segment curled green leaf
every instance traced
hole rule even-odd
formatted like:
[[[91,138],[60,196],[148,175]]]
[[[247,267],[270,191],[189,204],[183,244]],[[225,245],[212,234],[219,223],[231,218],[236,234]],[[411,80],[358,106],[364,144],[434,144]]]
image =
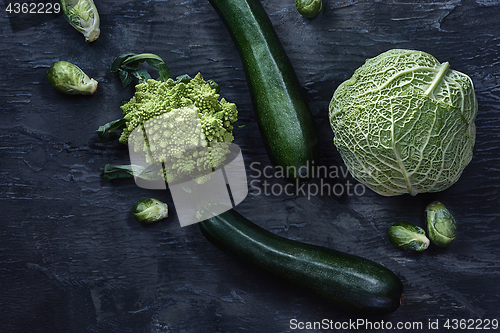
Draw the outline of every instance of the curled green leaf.
[[[71,26],[84,35],[86,42],[93,42],[100,36],[100,20],[97,8],[92,0],[61,0],[62,11],[66,20],[70,23]]]
[[[97,89],[98,82],[88,77],[78,66],[66,61],[58,61],[51,66],[47,72],[46,77],[51,86],[53,86],[56,90],[69,95],[74,95],[78,94],[85,95],[92,95]]]
[[[120,135],[115,131],[120,130],[126,127],[126,121],[123,117],[119,119],[115,120],[99,127],[94,133],[98,135],[99,139],[103,142],[107,142],[112,141],[118,139]]]
[[[154,54],[148,53],[138,54],[130,53],[126,53],[116,57],[111,66],[111,72],[119,77],[124,87],[128,86],[132,83],[134,78],[138,80],[138,83],[143,83],[152,78],[146,69],[142,68],[139,68],[139,64],[145,62],[158,71],[159,76],[156,80],[163,82],[165,82],[172,77],[168,68],[162,58]]]
[[[425,210],[427,223],[427,232],[432,242],[441,247],[445,247],[452,243],[456,237],[457,227],[455,219],[442,203],[435,201],[428,205]]]

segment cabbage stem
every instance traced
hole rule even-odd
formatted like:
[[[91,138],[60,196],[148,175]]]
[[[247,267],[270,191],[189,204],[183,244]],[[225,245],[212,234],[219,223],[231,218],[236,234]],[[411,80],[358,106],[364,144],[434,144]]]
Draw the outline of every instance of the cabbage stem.
[[[430,96],[436,87],[442,80],[444,77],[446,72],[449,68],[449,62],[444,62],[446,63],[442,63],[439,71],[436,76],[431,83],[429,87],[425,92],[425,95]]]

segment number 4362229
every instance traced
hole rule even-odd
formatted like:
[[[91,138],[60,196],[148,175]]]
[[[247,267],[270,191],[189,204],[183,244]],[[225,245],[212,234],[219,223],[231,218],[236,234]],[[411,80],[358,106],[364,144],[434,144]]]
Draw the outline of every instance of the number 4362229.
[[[499,319],[447,319],[444,324],[443,327],[447,329],[451,329],[454,330],[458,329],[465,330],[497,330],[499,327]]]
[[[60,12],[61,8],[59,3],[8,3],[6,8],[6,12],[10,14],[57,14]]]

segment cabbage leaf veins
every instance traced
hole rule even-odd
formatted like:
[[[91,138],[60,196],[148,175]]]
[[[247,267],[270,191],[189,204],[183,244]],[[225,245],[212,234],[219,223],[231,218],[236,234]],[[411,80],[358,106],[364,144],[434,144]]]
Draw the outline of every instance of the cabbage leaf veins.
[[[475,126],[474,122],[478,108],[472,80],[466,75],[450,68],[449,63],[441,63],[431,55],[424,52],[412,50],[393,49],[367,61],[362,67],[358,68],[350,79],[342,83],[335,91],[329,107],[329,116],[334,135],[334,142],[352,176],[377,193],[386,196],[442,191],[455,183],[471,160],[475,139]]]

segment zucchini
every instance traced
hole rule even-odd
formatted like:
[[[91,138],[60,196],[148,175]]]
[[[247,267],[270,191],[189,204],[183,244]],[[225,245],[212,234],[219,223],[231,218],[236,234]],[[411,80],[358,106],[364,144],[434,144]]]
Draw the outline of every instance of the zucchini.
[[[302,179],[311,177],[310,170],[319,155],[318,141],[314,121],[308,106],[304,98],[302,88],[290,61],[282,46],[269,18],[259,0],[209,0],[212,5],[224,22],[239,51],[245,72],[257,121],[264,144],[271,163],[275,166],[280,166],[291,179]]]
[[[265,273],[327,299],[340,307],[358,311],[364,314],[385,314],[393,312],[399,307],[403,293],[403,285],[400,279],[391,271],[379,264],[366,259],[327,248],[295,241],[276,235],[253,223],[234,210],[231,209],[221,214],[198,223],[202,233],[207,239],[230,255],[251,266],[260,269]]]

